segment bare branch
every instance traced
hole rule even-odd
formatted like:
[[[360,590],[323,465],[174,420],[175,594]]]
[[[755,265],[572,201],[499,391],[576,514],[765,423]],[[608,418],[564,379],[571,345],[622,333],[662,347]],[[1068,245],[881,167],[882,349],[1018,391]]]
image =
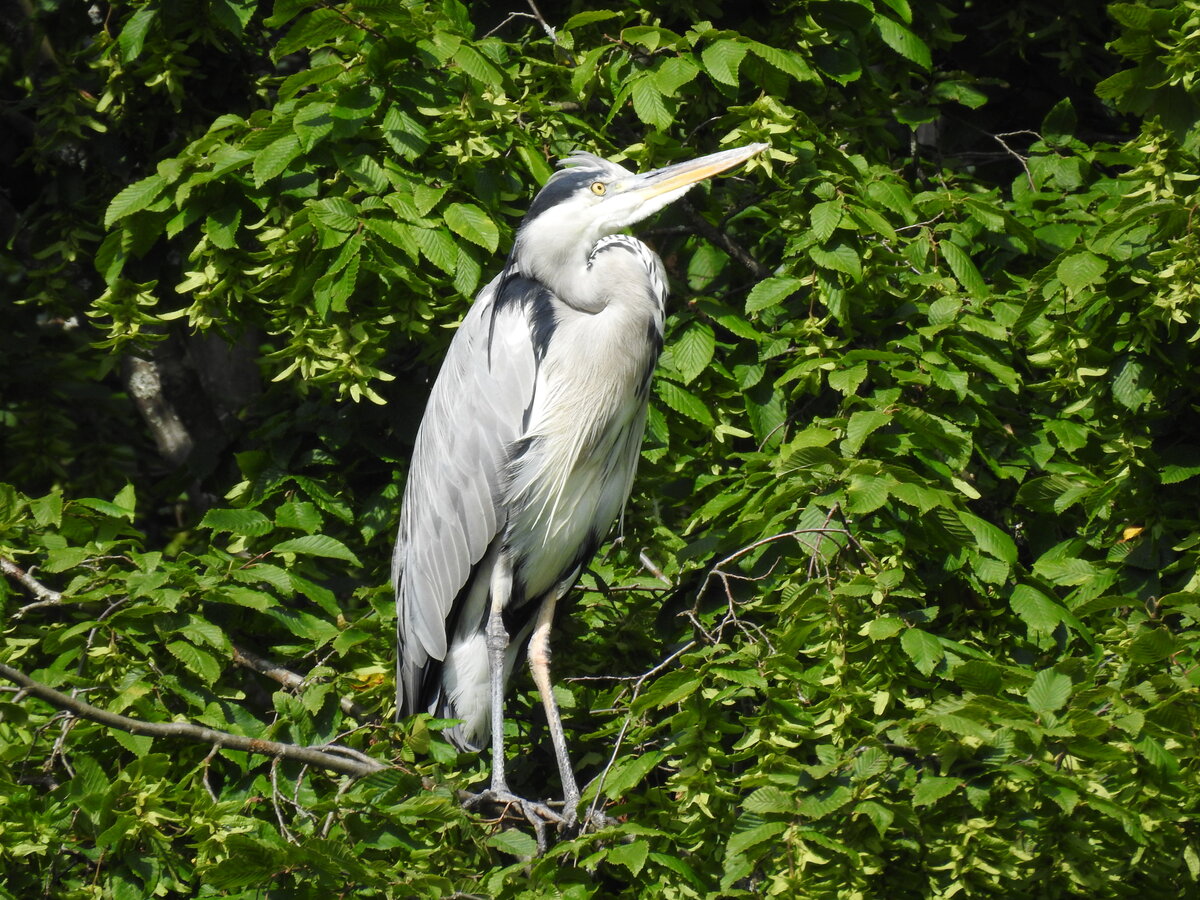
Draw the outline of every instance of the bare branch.
[[[502,29],[510,22],[518,18],[527,18],[537,22],[552,42],[558,44],[556,29],[547,22],[533,0],[526,0],[533,13],[519,12],[512,12],[500,23],[481,37],[483,39],[492,36]]]
[[[29,694],[76,716],[133,734],[155,737],[179,737],[209,745],[281,759],[295,760],[312,766],[356,777],[362,777],[387,770],[388,766],[362,754],[339,747],[316,748],[236,735],[187,722],[152,723],[109,712],[35,681],[23,672],[4,664],[0,664],[0,676],[19,685]]]
[[[723,250],[748,270],[755,278],[762,279],[768,277],[771,273],[769,268],[756,261],[746,249],[732,239],[727,233],[708,222],[687,200],[679,201],[679,206],[687,216],[695,229],[699,234]]]
[[[235,663],[265,676],[294,691],[302,692],[309,682],[304,677],[246,649],[233,645],[232,650],[232,658]],[[344,712],[362,723],[374,718],[356,705],[350,697],[341,697],[338,703]]]
[[[20,618],[28,612],[38,608],[60,604],[62,600],[62,594],[47,587],[35,578],[28,572],[7,558],[0,557],[0,572],[18,582],[36,598],[36,602],[28,604],[15,611],[13,615],[14,620]]]

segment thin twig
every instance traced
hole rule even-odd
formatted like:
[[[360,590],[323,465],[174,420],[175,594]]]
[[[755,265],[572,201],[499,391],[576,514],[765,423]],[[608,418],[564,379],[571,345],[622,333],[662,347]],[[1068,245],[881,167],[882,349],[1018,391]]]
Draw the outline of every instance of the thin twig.
[[[0,556],[0,572],[21,584],[37,600],[20,608],[13,613],[12,618],[19,619],[32,610],[49,606],[62,604],[62,594],[47,587],[35,578],[28,572],[9,559]]]
[[[708,222],[687,200],[680,201],[679,205],[698,233],[727,253],[744,267],[756,278],[760,280],[771,275],[770,269],[754,259],[748,251],[730,237],[727,233]]]
[[[547,22],[533,0],[527,0],[528,5],[532,9],[532,13],[518,12],[512,12],[500,23],[481,37],[481,40],[493,35],[502,29],[510,22],[518,18],[525,18],[535,20],[554,44],[558,44],[556,29]]]
[[[1023,135],[1032,135],[1040,139],[1041,137],[1038,133],[1027,130],[1016,131],[989,135],[1002,146],[1007,153],[1017,159],[1025,173],[1028,181],[1029,187],[1031,191],[1036,190],[1035,183],[1028,165],[1027,158],[1014,150],[1002,139],[1006,137],[1013,137]]]
[[[235,663],[265,676],[294,691],[301,692],[311,683],[317,683],[316,679],[308,679],[244,648],[232,645],[232,658]],[[339,698],[339,705],[344,712],[361,722],[371,721],[373,717],[360,708],[349,696]]]
[[[316,748],[236,735],[188,722],[146,722],[110,712],[63,693],[34,680],[24,673],[8,665],[0,664],[0,676],[21,686],[30,694],[60,709],[66,710],[79,717],[134,734],[154,737],[181,738],[206,744],[216,744],[223,748],[282,759],[294,760],[317,767],[357,777],[363,777],[386,770],[388,766],[348,748]]]

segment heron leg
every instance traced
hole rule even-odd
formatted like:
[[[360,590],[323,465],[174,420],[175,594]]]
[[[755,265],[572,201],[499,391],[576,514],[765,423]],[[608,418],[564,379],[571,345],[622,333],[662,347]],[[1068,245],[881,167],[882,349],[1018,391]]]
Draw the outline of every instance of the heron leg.
[[[504,676],[506,651],[509,643],[509,636],[503,621],[502,612],[511,592],[512,579],[510,562],[507,554],[501,549],[497,557],[491,580],[491,597],[489,614],[486,627],[486,643],[488,651],[490,688],[492,769],[491,790],[498,793],[508,794],[505,770],[504,741]]]
[[[534,680],[543,701],[564,794],[563,816],[568,827],[575,822],[580,801],[580,793],[570,761],[563,727],[557,703],[554,697],[549,671],[550,654],[549,637],[556,604],[570,586],[566,585],[554,588],[540,608],[528,647],[529,662]]]

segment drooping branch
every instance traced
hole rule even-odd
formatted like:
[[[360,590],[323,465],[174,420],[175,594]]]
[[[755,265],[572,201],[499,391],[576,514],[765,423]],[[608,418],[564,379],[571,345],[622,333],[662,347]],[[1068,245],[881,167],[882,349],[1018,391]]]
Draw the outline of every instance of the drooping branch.
[[[131,718],[102,709],[36,681],[24,673],[8,665],[0,664],[0,676],[19,685],[27,693],[73,715],[133,734],[153,737],[180,738],[212,746],[294,761],[355,777],[363,777],[386,770],[388,766],[356,750],[337,746],[309,747],[237,735],[188,722],[153,723]]]

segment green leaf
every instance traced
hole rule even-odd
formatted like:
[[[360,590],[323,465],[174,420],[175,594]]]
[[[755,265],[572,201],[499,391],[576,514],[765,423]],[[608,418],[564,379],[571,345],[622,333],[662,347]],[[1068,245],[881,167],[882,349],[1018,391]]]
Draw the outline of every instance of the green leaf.
[[[910,627],[901,634],[901,646],[904,651],[914,663],[919,671],[926,676],[930,675],[944,656],[944,652],[940,642],[934,635],[915,627]]]
[[[611,847],[607,853],[606,858],[609,863],[622,865],[634,876],[639,875],[645,864],[649,851],[649,844],[645,839],[624,843],[618,843]]]
[[[712,328],[703,322],[693,322],[672,345],[672,357],[676,369],[679,373],[685,385],[689,384],[705,370],[713,358],[715,347],[715,338]]]
[[[358,225],[358,208],[348,200],[342,197],[330,197],[318,201],[312,202],[309,206],[320,222],[338,231],[347,232],[354,231]]]
[[[499,231],[496,225],[488,215],[476,205],[467,203],[453,203],[446,210],[444,217],[446,224],[458,235],[482,247],[490,253],[495,253],[499,242]]]
[[[423,154],[429,145],[426,128],[399,105],[392,105],[387,110],[381,127],[384,138],[394,151],[407,160],[413,160]]]
[[[969,255],[961,247],[950,241],[942,241],[938,246],[956,279],[971,296],[981,299],[987,296],[988,288],[982,276]]]
[[[874,22],[881,37],[886,44],[899,54],[927,71],[932,68],[931,53],[927,44],[906,27],[885,16],[875,15]]]
[[[823,268],[844,273],[859,282],[862,277],[862,263],[858,253],[850,245],[843,243],[838,243],[831,248],[809,247],[808,256],[819,266]]]
[[[185,641],[173,641],[166,644],[166,649],[182,663],[185,667],[198,676],[207,684],[214,684],[221,675],[221,666],[213,655],[207,651],[200,649]]]
[[[252,509],[233,509],[215,508],[207,511],[200,523],[200,527],[209,528],[216,532],[227,532],[243,536],[258,536],[266,534],[271,530],[271,522],[263,513]]]
[[[822,243],[832,235],[842,220],[842,203],[838,201],[825,201],[814,205],[810,211],[810,220],[814,236]]]
[[[846,437],[842,444],[843,452],[851,456],[856,455],[870,434],[892,421],[892,415],[876,410],[859,410],[852,414],[846,426]]]
[[[749,50],[747,44],[734,40],[721,39],[710,44],[701,51],[701,59],[705,69],[714,80],[720,83],[736,87],[739,82],[738,73],[741,62]]]
[[[699,67],[685,57],[671,56],[663,60],[657,65],[654,77],[656,86],[665,97],[675,97],[683,86],[693,80],[699,72]]]
[[[889,639],[899,632],[904,628],[904,622],[897,616],[886,616],[871,620],[864,628],[864,633],[873,641],[879,641]]]
[[[727,855],[739,854],[769,841],[773,841],[789,827],[787,822],[769,822],[746,830],[737,832],[730,838],[726,847]]]
[[[117,43],[121,52],[121,58],[124,63],[133,62],[141,54],[146,36],[158,13],[158,6],[146,6],[133,13],[125,23],[117,39]]]
[[[707,407],[702,400],[679,385],[664,378],[657,378],[654,383],[656,393],[663,402],[674,411],[690,418],[708,427],[713,427],[716,423]]]
[[[531,859],[537,855],[537,843],[532,836],[516,828],[500,830],[492,835],[487,839],[487,844],[520,859]]]
[[[759,814],[784,813],[793,813],[796,808],[796,796],[773,786],[765,786],[757,789],[753,792],[743,801],[742,808],[748,812]]]
[[[1073,687],[1070,677],[1051,669],[1043,669],[1036,674],[1026,695],[1030,707],[1040,715],[1057,711],[1067,703]]]
[[[1037,589],[1024,584],[1014,587],[1010,599],[1010,606],[1026,624],[1031,633],[1050,633],[1064,621],[1063,608]]]
[[[414,238],[423,255],[438,268],[450,275],[455,275],[458,256],[458,247],[447,231],[439,228],[415,228],[408,231]]]
[[[779,49],[754,41],[748,41],[747,46],[751,52],[773,67],[799,81],[813,81],[818,80],[816,75],[808,66],[801,55],[793,51]]]
[[[474,80],[488,87],[498,87],[503,84],[504,76],[489,60],[471,46],[464,43],[459,46],[453,56],[453,61]]]
[[[166,188],[166,183],[162,176],[156,173],[125,187],[115,196],[109,205],[105,214],[104,224],[107,229],[118,221],[149,206],[161,193]]]
[[[1126,357],[1120,363],[1111,384],[1112,397],[1125,408],[1132,410],[1138,410],[1153,397],[1150,370],[1135,357]]]
[[[299,137],[294,134],[288,134],[278,139],[269,145],[255,156],[252,170],[256,186],[260,186],[267,181],[283,172],[288,165],[301,154],[301,143]]]
[[[748,315],[777,305],[800,289],[804,283],[801,279],[788,276],[775,276],[762,280],[756,284],[747,297],[745,308]]]
[[[958,778],[926,775],[918,782],[913,790],[913,806],[918,807],[932,805],[950,794],[963,784],[962,780]]]
[[[310,533],[316,531],[322,525],[322,517],[314,505],[310,502],[293,499],[280,505],[276,513],[276,523],[279,527],[294,528]]]
[[[1011,565],[1017,562],[1017,548],[1015,543],[1009,535],[989,522],[965,511],[959,511],[958,516],[971,532],[974,537],[979,549]]]
[[[631,86],[631,94],[635,112],[640,120],[661,130],[667,130],[673,119],[673,114],[669,109],[652,76],[647,74],[634,79]]]
[[[362,565],[355,554],[341,542],[334,538],[326,535],[308,535],[280,542],[271,549],[273,553],[290,553],[343,560],[356,565]]]
[[[1056,273],[1059,279],[1071,294],[1077,294],[1086,287],[1100,280],[1109,267],[1107,261],[1089,251],[1082,250],[1063,259],[1057,266]]]

